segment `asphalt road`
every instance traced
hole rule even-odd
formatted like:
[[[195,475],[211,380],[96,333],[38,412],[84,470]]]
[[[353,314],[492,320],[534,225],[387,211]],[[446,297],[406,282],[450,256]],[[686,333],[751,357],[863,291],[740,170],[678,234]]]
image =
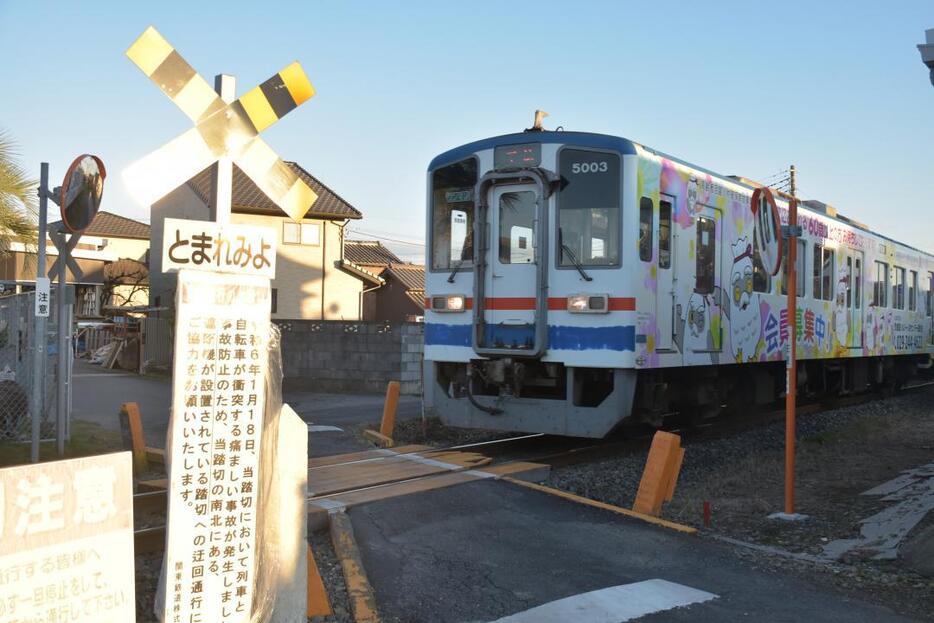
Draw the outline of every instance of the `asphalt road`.
[[[106,428],[119,431],[118,415],[122,404],[126,402],[137,402],[140,406],[147,446],[164,447],[171,401],[171,380],[167,378],[141,376],[121,370],[110,370],[77,359],[74,366],[73,391],[73,418],[95,422]],[[284,399],[305,421],[314,426],[336,427],[341,430],[311,430],[309,440],[310,456],[320,456],[369,448],[352,430],[364,424],[378,423],[382,415],[384,396],[371,394],[343,394],[297,391],[285,393]],[[420,396],[401,396],[397,412],[397,421],[421,416]]]
[[[660,579],[714,594],[717,598],[676,609],[664,610],[639,619],[649,621],[721,622],[738,620],[779,622],[822,621],[841,623],[907,621],[887,609],[822,592],[793,578],[757,570],[730,554],[722,545],[697,536],[685,535],[501,481],[483,481],[363,505],[349,510],[365,566],[386,623],[414,622],[453,623],[492,621],[559,599],[598,589]],[[572,620],[585,621],[582,612]]]

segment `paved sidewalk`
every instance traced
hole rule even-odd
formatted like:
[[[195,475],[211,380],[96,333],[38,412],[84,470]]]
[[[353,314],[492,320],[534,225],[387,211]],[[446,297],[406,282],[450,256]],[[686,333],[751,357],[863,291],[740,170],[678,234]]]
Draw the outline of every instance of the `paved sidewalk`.
[[[349,510],[369,580],[373,585],[384,623],[418,622],[457,623],[493,621],[511,615],[509,623],[552,623],[545,615],[575,610],[574,622],[632,620],[625,618],[599,618],[610,605],[616,615],[620,610],[612,595],[627,594],[631,600],[625,612],[643,611],[646,621],[718,622],[743,620],[777,622],[823,621],[840,623],[908,621],[885,608],[829,593],[794,578],[754,568],[731,554],[728,547],[696,535],[686,535],[502,481],[487,480],[366,504]],[[716,596],[681,600],[682,595],[699,595],[698,591]],[[550,603],[565,598],[572,598],[563,604]],[[525,611],[547,604],[551,605],[532,612]]]
[[[147,444],[154,447],[164,447],[171,403],[171,382],[170,378],[142,376],[121,370],[109,370],[82,360],[76,360],[74,365],[73,418],[94,422],[109,429],[119,431],[118,413],[124,402],[137,402],[140,407]],[[361,425],[380,422],[384,399],[383,395],[319,393],[307,391],[286,392],[284,399],[309,425],[326,427],[325,431],[311,429],[309,441],[310,456],[321,456],[364,449],[370,447],[352,432]],[[420,417],[422,399],[418,396],[401,396],[396,420]]]

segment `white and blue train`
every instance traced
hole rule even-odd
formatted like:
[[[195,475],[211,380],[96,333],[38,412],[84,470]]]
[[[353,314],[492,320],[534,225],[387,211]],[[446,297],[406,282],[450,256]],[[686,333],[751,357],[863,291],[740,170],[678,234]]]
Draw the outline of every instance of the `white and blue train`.
[[[783,352],[789,339],[796,339],[801,393],[849,393],[880,386],[896,388],[920,368],[930,368],[934,351],[934,256],[884,237],[817,201],[804,201],[797,213],[803,232],[797,243],[797,331],[789,336],[784,270],[773,278],[764,268],[757,252],[750,201],[757,184],[743,178],[719,175],[619,137],[578,132],[529,131],[476,141],[436,156],[428,169],[424,395],[426,410],[449,425],[601,438],[626,419],[659,424],[666,414],[687,410],[702,417],[776,400],[784,390]],[[783,219],[787,218],[787,202],[778,200]]]

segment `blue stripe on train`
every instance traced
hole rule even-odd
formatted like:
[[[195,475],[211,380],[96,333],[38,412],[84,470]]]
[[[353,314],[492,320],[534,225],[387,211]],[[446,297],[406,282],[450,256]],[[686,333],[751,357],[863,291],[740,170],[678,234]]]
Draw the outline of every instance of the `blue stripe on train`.
[[[598,350],[635,351],[635,326],[586,327],[549,325],[549,348],[559,350]],[[434,323],[425,323],[425,345],[458,346],[471,347],[471,325],[450,325]]]

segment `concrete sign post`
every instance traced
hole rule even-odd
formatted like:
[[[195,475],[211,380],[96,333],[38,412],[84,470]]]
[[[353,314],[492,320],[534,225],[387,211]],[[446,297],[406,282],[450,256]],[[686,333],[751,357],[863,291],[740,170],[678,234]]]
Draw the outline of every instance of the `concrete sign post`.
[[[218,76],[214,90],[154,28],[150,27],[127,49],[127,55],[196,126],[123,171],[129,188],[147,206],[209,166],[216,165],[212,177],[211,222],[165,219],[163,270],[178,271],[172,420],[168,452],[169,492],[166,553],[163,568],[162,602],[155,609],[164,623],[227,623],[304,621],[305,606],[285,593],[305,584],[304,567],[297,564],[304,551],[307,438],[291,442],[289,456],[300,448],[301,473],[274,465],[275,454],[263,457],[267,381],[277,388],[280,380],[268,375],[271,301],[270,280],[275,273],[277,231],[230,224],[232,173],[234,163],[293,220],[301,221],[317,198],[313,190],[264,142],[258,134],[314,95],[313,87],[297,61],[237,99],[233,76]],[[290,410],[283,409],[286,430],[308,429]],[[276,513],[296,519],[293,509],[300,508],[292,534],[274,520]],[[273,560],[292,573],[286,579],[265,564]],[[289,438],[266,439],[266,447],[279,449]],[[280,487],[270,475],[279,475]]]
[[[12,622],[127,623],[135,620],[131,452],[0,469],[0,622]]]

